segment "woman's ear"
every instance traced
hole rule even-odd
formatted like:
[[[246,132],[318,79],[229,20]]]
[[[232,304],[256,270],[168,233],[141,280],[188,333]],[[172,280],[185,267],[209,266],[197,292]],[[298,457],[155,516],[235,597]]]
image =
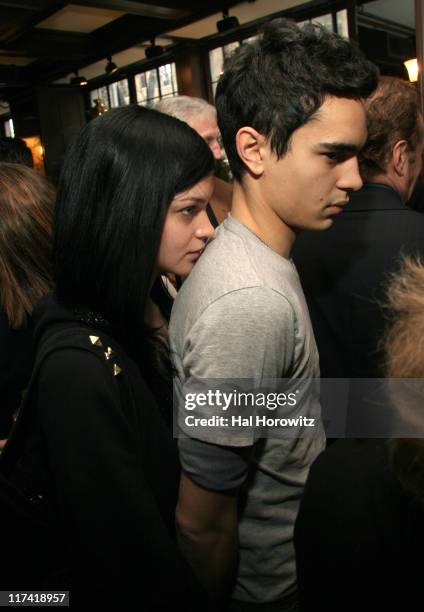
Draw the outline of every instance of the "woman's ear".
[[[258,177],[262,175],[264,170],[263,161],[264,147],[266,143],[266,139],[252,127],[247,126],[239,129],[236,135],[236,144],[237,152],[241,160],[253,176]]]

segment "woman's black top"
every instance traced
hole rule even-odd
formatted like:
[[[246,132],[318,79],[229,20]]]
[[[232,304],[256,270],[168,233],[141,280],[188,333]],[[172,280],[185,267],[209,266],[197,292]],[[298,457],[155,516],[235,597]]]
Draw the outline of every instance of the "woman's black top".
[[[3,310],[0,307],[0,439],[6,438],[13,423],[13,417],[19,406],[23,390],[26,388],[31,372],[34,356],[32,333],[30,324],[17,330],[11,328]]]
[[[204,596],[175,545],[174,523],[180,472],[176,444],[158,409],[156,403],[137,366],[113,338],[104,331],[86,327],[86,341],[91,344],[93,336],[99,338],[98,355],[76,348],[58,350],[43,361],[31,409],[35,411],[32,432],[24,457],[13,476],[16,484],[31,494],[43,494],[59,518],[61,537],[57,545],[62,547],[68,567],[45,586],[69,588],[75,605],[91,603],[108,608],[130,606],[140,610],[174,610],[177,605],[190,610],[205,606]],[[35,342],[39,342],[60,331],[84,327],[74,314],[59,306],[50,297],[43,300],[34,311]]]

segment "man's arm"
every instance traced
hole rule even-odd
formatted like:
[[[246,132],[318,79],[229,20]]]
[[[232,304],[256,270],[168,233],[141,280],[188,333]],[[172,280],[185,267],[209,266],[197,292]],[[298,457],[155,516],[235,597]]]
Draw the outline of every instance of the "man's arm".
[[[184,555],[188,560],[201,584],[217,599],[224,599],[230,593],[236,569],[238,554],[237,501],[237,491],[221,492],[210,491],[199,486],[192,481],[188,475],[183,472],[181,478],[179,497],[176,514],[178,541]]]
[[[246,480],[254,447],[254,434],[243,429],[209,428],[204,432],[192,427],[186,428],[182,417],[179,424],[185,435],[179,438],[178,444],[183,473],[177,512],[177,521],[182,549],[203,585],[217,596],[228,593],[234,578],[238,555],[237,492]],[[196,321],[184,339],[184,347],[179,353],[179,369],[184,371],[183,394],[215,379],[247,379],[251,381],[263,378],[279,378],[293,361],[295,323],[293,309],[286,299],[272,290],[261,286],[230,292],[209,306]],[[213,414],[211,405],[207,404],[195,408],[196,417],[208,417]]]

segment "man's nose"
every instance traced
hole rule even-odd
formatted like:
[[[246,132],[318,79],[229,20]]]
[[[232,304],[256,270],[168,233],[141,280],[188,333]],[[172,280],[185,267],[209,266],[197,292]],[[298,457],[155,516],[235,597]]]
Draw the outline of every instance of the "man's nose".
[[[337,184],[337,188],[347,191],[356,191],[362,188],[363,184],[363,181],[360,175],[358,161],[357,156],[346,161],[343,165],[343,172]]]
[[[210,144],[210,148],[213,154],[215,159],[218,160],[222,159],[223,153],[223,151],[217,139],[214,139]]]

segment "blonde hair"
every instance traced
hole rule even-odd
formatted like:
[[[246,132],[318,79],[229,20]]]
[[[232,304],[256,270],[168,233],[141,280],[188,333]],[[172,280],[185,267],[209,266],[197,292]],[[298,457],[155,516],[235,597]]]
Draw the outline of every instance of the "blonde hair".
[[[405,379],[424,379],[424,262],[418,259],[404,258],[399,272],[392,277],[387,294],[389,307],[392,313],[392,321],[384,342],[386,358],[386,370],[388,378]],[[390,458],[392,467],[398,479],[405,488],[420,498],[424,497],[424,438],[405,438],[390,441]],[[399,380],[391,386],[391,395],[399,411],[413,421],[424,421],[424,381],[416,380],[403,383]]]

